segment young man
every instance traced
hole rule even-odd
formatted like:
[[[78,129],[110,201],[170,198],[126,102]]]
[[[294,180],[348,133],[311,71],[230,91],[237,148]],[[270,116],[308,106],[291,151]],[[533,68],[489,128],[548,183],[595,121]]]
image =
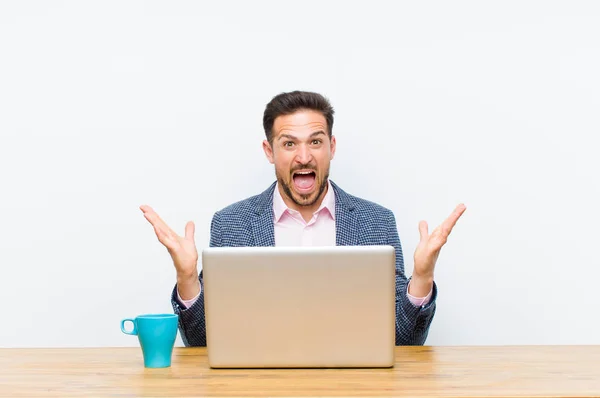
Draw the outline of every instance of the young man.
[[[332,134],[334,110],[324,97],[316,93],[295,91],[275,96],[267,105],[263,117],[263,124],[266,136],[263,146],[266,157],[275,167],[276,181],[262,193],[231,205],[215,213],[211,225],[210,246],[290,246],[357,245],[392,245],[396,252],[396,345],[424,345],[434,315],[437,290],[434,281],[434,267],[440,251],[456,222],[466,209],[461,203],[444,222],[429,235],[426,221],[419,223],[420,241],[414,255],[414,272],[410,279],[406,278],[401,246],[393,213],[384,207],[348,194],[329,179],[330,161],[335,157],[336,139]],[[198,253],[194,241],[194,225],[191,221],[186,224],[184,237],[178,235],[147,205],[140,207],[145,217],[153,226],[158,239],[169,251],[177,272],[177,283],[172,293],[173,310],[180,316],[180,331],[185,346],[206,346],[204,310],[203,279],[197,270]]]

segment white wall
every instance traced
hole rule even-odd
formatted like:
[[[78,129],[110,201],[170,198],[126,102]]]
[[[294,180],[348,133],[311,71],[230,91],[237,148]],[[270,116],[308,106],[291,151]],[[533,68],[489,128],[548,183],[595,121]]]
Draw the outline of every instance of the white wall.
[[[436,278],[439,288],[438,309],[427,344],[598,344],[597,290],[600,264],[597,253],[600,193],[597,175],[600,93],[600,4],[592,1],[432,2],[232,2],[64,1],[8,1],[0,3],[0,263],[1,347],[50,346],[135,346],[138,340],[119,331],[119,320],[139,313],[171,311],[169,299],[175,274],[169,257],[137,207],[148,202],[180,233],[188,219],[196,222],[198,247],[208,245],[211,214],[225,205],[262,191],[275,176],[261,149],[263,108],[274,94],[295,89],[314,90],[329,96],[337,112],[334,129],[339,145],[331,176],[346,191],[389,207],[395,212],[410,274],[420,218],[437,226],[460,201],[469,206],[439,258]]]

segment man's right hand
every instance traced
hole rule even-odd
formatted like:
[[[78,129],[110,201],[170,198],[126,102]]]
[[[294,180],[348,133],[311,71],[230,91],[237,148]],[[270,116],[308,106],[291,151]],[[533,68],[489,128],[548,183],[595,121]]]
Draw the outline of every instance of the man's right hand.
[[[198,254],[195,244],[194,237],[195,226],[191,221],[186,224],[184,238],[178,235],[165,223],[151,207],[147,205],[139,206],[145,217],[153,227],[158,239],[167,249],[173,261],[177,274],[177,286],[179,294],[183,300],[189,300],[196,296],[200,291],[197,268]]]

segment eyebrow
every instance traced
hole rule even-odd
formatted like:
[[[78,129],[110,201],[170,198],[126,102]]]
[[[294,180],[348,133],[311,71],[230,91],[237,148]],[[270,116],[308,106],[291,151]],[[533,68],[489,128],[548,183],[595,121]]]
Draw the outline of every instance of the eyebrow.
[[[287,138],[291,140],[297,140],[297,138],[289,134],[284,133],[279,136],[278,140],[280,140],[284,138]],[[309,138],[312,138],[319,135],[325,135],[325,132],[321,130],[320,130],[312,133]]]

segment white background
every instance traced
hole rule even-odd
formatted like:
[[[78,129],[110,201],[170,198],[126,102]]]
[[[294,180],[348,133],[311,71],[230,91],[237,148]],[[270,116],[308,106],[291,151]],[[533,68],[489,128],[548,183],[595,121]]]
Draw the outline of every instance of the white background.
[[[216,209],[263,191],[274,179],[274,170],[262,154],[262,113],[267,102],[278,93],[295,89],[319,91],[331,100],[336,110],[337,155],[332,164],[331,178],[348,192],[379,203],[395,211],[409,276],[421,218],[434,228],[462,201],[468,208],[438,260],[436,278],[439,288],[438,307],[427,345],[600,344],[598,305],[600,201],[598,148],[600,93],[600,3],[562,1],[435,2],[276,2],[28,1],[0,2],[0,264],[1,346],[136,346],[138,340],[119,331],[120,319],[148,312],[171,312],[170,295],[176,277],[171,260],[137,207],[149,203],[180,234],[187,220],[195,221],[198,248],[208,245],[210,220]]]

